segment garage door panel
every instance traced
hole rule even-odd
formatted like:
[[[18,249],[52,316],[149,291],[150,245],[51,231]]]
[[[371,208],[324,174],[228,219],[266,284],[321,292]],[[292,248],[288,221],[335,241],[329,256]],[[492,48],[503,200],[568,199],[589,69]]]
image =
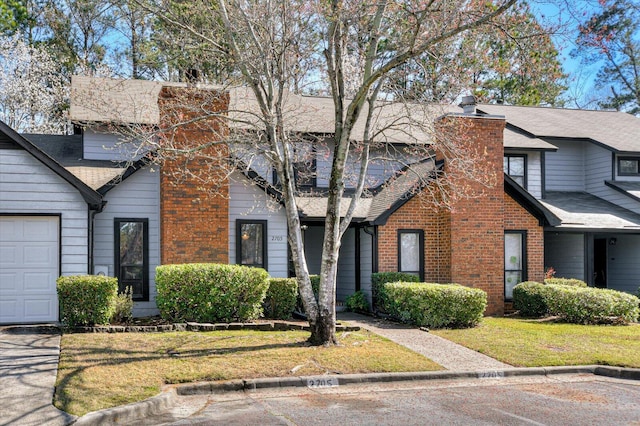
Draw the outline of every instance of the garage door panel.
[[[46,321],[53,317],[57,316],[54,310],[54,304],[57,312],[57,303],[54,303],[53,298],[40,298],[38,299],[28,299],[24,300],[24,317],[26,322]]]
[[[47,293],[51,294],[56,293],[55,282],[56,278],[53,274],[46,272],[31,272],[23,274],[24,279],[23,286],[25,294],[30,292],[41,293]]]
[[[0,273],[0,296],[4,297],[6,295],[13,295],[17,294],[18,288],[18,274],[15,272],[10,272],[9,271]]]
[[[0,216],[0,265],[3,269],[0,273],[0,322],[11,323],[58,321],[58,304],[56,290],[56,279],[59,274],[60,257],[59,234],[59,218],[50,216]]]
[[[0,246],[0,267],[5,268],[17,265],[17,259],[15,247]]]
[[[52,247],[51,242],[47,245],[43,244],[36,244],[32,243],[24,246],[22,252],[22,264],[29,267],[39,267],[48,268],[57,266],[57,247]]]
[[[50,242],[55,242],[58,238],[57,227],[52,227],[50,218],[32,218],[24,221],[23,234],[23,241]]]
[[[18,322],[17,300],[13,299],[5,299],[4,296],[0,302],[0,322]]]

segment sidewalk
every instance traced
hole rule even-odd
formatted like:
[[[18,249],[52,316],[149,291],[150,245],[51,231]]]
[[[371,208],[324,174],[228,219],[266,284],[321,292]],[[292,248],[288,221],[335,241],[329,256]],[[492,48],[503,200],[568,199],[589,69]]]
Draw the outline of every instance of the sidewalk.
[[[71,423],[76,417],[55,408],[52,404],[60,351],[60,335],[58,330],[53,327],[40,326],[0,327],[0,425],[65,425]]]
[[[482,354],[425,331],[382,319],[367,316],[349,312],[338,313],[338,319],[369,330],[425,356],[450,371],[505,370],[513,367]]]

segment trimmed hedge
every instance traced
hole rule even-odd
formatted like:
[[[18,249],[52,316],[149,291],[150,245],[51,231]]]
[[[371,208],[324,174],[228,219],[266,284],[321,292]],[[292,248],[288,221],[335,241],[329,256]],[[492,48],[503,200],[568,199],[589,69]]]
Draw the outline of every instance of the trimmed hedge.
[[[384,283],[384,289],[388,304],[390,314],[403,322],[411,323],[416,325],[437,328],[449,327],[454,328],[472,327],[479,323],[487,306],[487,295],[484,291],[455,284],[443,284],[400,282]]]
[[[195,264],[163,265],[156,267],[157,305],[163,318],[175,322],[193,321],[198,322],[222,322],[245,321],[258,318],[262,313],[262,302],[269,286],[268,274],[264,269],[236,265],[197,263]]]
[[[637,321],[640,314],[639,301],[636,296],[626,293],[608,289],[574,287],[570,286],[559,286],[548,286],[551,290],[547,299],[550,313],[560,316],[564,320],[571,323],[584,324],[625,323]]]
[[[269,278],[269,286],[263,304],[265,317],[273,319],[281,319],[285,320],[290,318],[296,306],[298,294],[298,286],[296,278]]]
[[[549,310],[547,302],[547,295],[549,291],[549,287],[539,282],[528,281],[517,284],[513,289],[513,305],[514,309],[519,311],[521,316],[530,317],[542,317],[548,314]]]
[[[392,282],[420,282],[419,277],[416,275],[400,272],[380,272],[371,274],[372,294],[372,299],[374,311],[384,313],[388,313],[388,299],[385,291],[384,284]]]
[[[57,291],[60,309],[60,319],[63,324],[70,327],[101,325],[108,324],[115,310],[118,291],[118,283],[117,278],[104,276],[84,275],[77,276],[62,276],[57,279]]]
[[[580,287],[588,287],[587,283],[581,280],[573,278],[548,278],[544,280],[544,285],[560,285]]]

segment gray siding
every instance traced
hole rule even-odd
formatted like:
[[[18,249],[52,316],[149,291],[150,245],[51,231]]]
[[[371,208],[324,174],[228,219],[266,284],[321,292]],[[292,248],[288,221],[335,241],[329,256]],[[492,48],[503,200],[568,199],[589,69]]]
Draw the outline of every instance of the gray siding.
[[[105,209],[95,217],[94,228],[94,265],[99,266],[103,265],[108,267],[109,276],[115,276],[114,229],[114,218],[148,218],[149,236],[149,302],[134,302],[134,317],[156,315],[158,311],[155,301],[156,297],[155,270],[160,263],[160,173],[151,171],[149,167],[145,167],[134,174],[107,193],[105,197],[107,203]]]
[[[365,232],[364,229],[360,229],[360,250],[361,290],[366,294],[369,301],[369,305],[372,306],[371,277],[372,272],[373,274],[373,266],[372,262],[373,258],[373,237]]]
[[[640,235],[623,234],[619,234],[615,236],[617,240],[615,245],[609,245],[607,255],[608,263],[607,267],[608,273],[608,288],[637,294],[640,284]]]
[[[267,220],[267,252],[268,272],[273,277],[288,277],[287,228],[285,211],[279,204],[274,202],[265,192],[239,173],[234,173],[230,179],[229,200],[229,260],[231,264],[236,264],[236,220],[240,219],[249,220]]]
[[[88,206],[76,189],[24,150],[0,150],[0,213],[31,214],[61,214],[61,275],[87,274],[88,260]]]
[[[355,282],[356,278],[355,259],[355,228],[349,228],[342,237],[338,263],[338,270],[336,288],[336,299],[343,302],[349,296],[355,293]]]
[[[545,153],[545,168],[546,190],[553,191],[585,191],[585,144],[580,142],[570,141],[558,141],[554,140],[552,143],[558,147],[558,151]]]
[[[83,151],[85,159],[98,160],[112,160],[123,161],[132,160],[136,150],[131,145],[123,144],[118,144],[119,140],[119,135],[112,133],[104,133],[98,132],[92,129],[85,129],[83,137]]]
[[[522,151],[513,151],[509,150],[508,154],[513,154],[526,155],[527,191],[536,198],[539,199],[542,197],[542,175],[541,154],[540,152]]]
[[[597,196],[601,197],[604,192],[608,192],[604,182],[611,179],[612,171],[611,169],[612,165],[612,156],[610,151],[594,144],[587,144],[585,152],[585,175],[586,191]]]
[[[585,281],[585,259],[584,234],[562,233],[549,232],[544,235],[545,241],[545,246],[544,248],[545,258],[544,262],[545,268],[552,267],[556,270],[556,277],[575,278]]]

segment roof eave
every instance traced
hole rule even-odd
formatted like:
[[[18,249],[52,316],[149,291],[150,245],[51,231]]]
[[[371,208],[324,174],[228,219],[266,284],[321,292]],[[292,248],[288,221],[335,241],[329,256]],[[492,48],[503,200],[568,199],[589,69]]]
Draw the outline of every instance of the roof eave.
[[[549,210],[545,207],[527,191],[523,188],[506,174],[504,174],[505,192],[516,201],[531,214],[538,219],[540,226],[548,226],[553,227],[561,225],[561,220]]]

